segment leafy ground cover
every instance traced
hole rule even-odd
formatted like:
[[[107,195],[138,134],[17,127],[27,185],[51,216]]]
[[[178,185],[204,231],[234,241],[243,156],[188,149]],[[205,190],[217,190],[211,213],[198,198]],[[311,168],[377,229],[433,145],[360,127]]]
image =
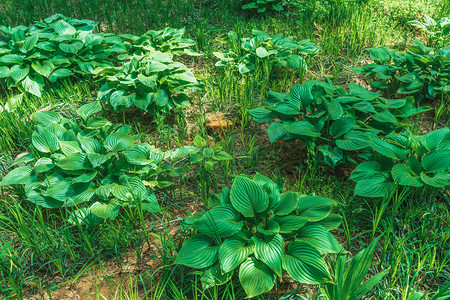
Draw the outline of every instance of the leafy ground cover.
[[[450,299],[450,110],[449,67],[450,7],[446,1],[302,1],[242,1],[238,0],[164,1],[6,0],[0,3],[0,179],[0,296],[5,299],[238,299],[249,297],[264,299]]]

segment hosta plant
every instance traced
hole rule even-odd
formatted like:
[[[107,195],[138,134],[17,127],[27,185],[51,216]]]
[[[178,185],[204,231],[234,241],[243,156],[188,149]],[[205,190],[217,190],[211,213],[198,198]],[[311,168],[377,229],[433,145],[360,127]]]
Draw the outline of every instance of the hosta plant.
[[[192,100],[186,93],[188,90],[199,89],[201,85],[192,72],[183,64],[179,62],[173,61],[173,54],[154,51],[139,55],[135,55],[131,56],[129,61],[120,66],[106,69],[101,74],[105,76],[106,84],[103,85],[98,94],[98,100],[103,101],[107,101],[114,110],[122,110],[134,106],[153,115],[160,113],[166,113],[173,109],[182,108],[189,106]]]
[[[350,152],[364,159],[372,157],[372,145],[384,143],[378,140],[389,134],[394,134],[402,130],[405,126],[404,119],[431,108],[424,107],[415,108],[413,98],[399,99],[384,99],[380,94],[367,90],[363,87],[354,83],[348,84],[349,92],[343,87],[333,85],[330,80],[326,82],[316,81],[307,81],[300,85],[293,86],[289,93],[283,93],[269,92],[266,101],[266,106],[252,109],[248,111],[254,120],[258,122],[272,122],[269,126],[267,131],[270,141],[301,139],[310,150],[318,149],[323,156],[326,163],[333,167],[339,162],[357,164]]]
[[[426,187],[437,188],[444,188],[450,186],[450,128],[444,128],[432,131],[422,136],[400,134],[393,136],[387,136],[384,140],[374,144],[374,149],[378,152],[374,160],[364,162],[357,166],[349,177],[357,183],[355,189],[355,194],[366,197],[383,197],[387,195],[393,187],[394,183],[400,186],[406,186],[412,188],[422,188]]]
[[[101,117],[92,117],[101,110],[100,102],[92,102],[79,108],[77,112],[82,121],[80,125],[62,117],[58,113],[42,111],[34,113],[32,117],[37,125],[32,135],[32,144],[28,154],[15,161],[13,165],[18,166],[7,174],[0,183],[0,186],[13,185],[22,187],[28,201],[46,208],[66,208],[71,215],[71,220],[89,224],[93,224],[104,219],[114,219],[122,206],[138,207],[151,212],[158,212],[160,208],[153,190],[171,185],[169,176],[177,173],[167,161],[180,158],[185,154],[185,149],[178,149],[173,152],[164,152],[146,143],[138,143],[139,136],[130,133],[132,127],[113,124]]]
[[[282,0],[249,0],[251,1],[246,1],[247,3],[242,6],[242,9],[255,10],[259,13],[264,13],[268,11],[281,11],[285,8],[282,7],[287,4],[286,1]]]
[[[195,268],[202,269],[201,281],[204,288],[225,283],[236,273],[244,290],[249,298],[268,292],[276,285],[277,278],[282,278],[284,270],[294,279],[302,283],[314,284],[334,281],[321,254],[344,252],[343,248],[329,231],[340,225],[341,216],[329,213],[336,202],[322,197],[301,195],[292,191],[281,193],[281,187],[263,175],[257,174],[252,178],[237,175],[230,189],[224,188],[221,194],[213,195],[209,201],[210,209],[185,219],[182,226],[186,229],[193,229],[195,234],[184,244],[177,256],[175,263]]]
[[[155,31],[156,30],[151,30],[140,36],[128,35],[120,35],[126,40],[127,54],[121,55],[121,59],[128,57],[128,54],[133,55],[133,54],[142,55],[151,52],[158,51],[175,55],[182,55],[184,54],[192,56],[196,56],[201,55],[190,49],[196,44],[194,40],[183,37],[185,33],[185,28],[176,29],[174,28],[164,28],[166,29]]]
[[[8,88],[16,88],[22,92],[27,92],[40,97],[45,85],[56,81],[60,79],[77,75],[96,74],[103,68],[113,66],[110,59],[116,54],[124,51],[123,47],[117,46],[124,41],[116,35],[92,33],[97,24],[92,21],[67,18],[61,15],[54,15],[41,22],[37,22],[29,27],[19,26],[13,28],[1,26],[0,33],[3,33],[0,40],[0,78],[6,82]]]
[[[216,52],[212,53],[220,60],[215,65],[219,67],[223,67],[227,66],[237,70],[243,75],[248,74],[255,70],[259,66],[265,63],[265,68],[271,69],[274,67],[288,67],[306,72],[307,65],[304,58],[317,52],[318,48],[316,45],[306,40],[299,41],[295,41],[290,37],[283,37],[283,34],[269,35],[262,31],[254,30],[252,32],[253,38],[243,38],[240,40],[236,33],[232,31],[228,33],[229,41],[224,41],[231,49],[225,52]]]
[[[375,64],[369,64],[353,69],[357,73],[364,74],[370,81],[373,87],[386,90],[387,94],[391,96],[397,93],[402,94],[412,94],[420,101],[423,97],[434,99],[437,95],[450,92],[450,46],[439,49],[427,47],[418,41],[415,41],[413,46],[408,46],[408,52],[404,53],[382,47],[369,49],[370,57],[374,60]]]

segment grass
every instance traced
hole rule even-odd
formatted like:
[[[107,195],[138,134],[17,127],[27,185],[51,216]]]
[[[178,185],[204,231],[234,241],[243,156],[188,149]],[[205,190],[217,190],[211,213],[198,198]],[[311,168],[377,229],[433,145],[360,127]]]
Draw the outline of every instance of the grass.
[[[202,204],[210,193],[219,191],[230,183],[234,175],[262,173],[296,191],[338,199],[340,215],[345,216],[343,225],[334,232],[352,255],[358,252],[377,236],[383,235],[371,267],[371,274],[390,267],[389,273],[380,284],[369,292],[366,299],[417,299],[419,293],[429,294],[429,299],[445,299],[445,283],[450,282],[450,196],[447,190],[417,190],[395,191],[386,199],[378,201],[353,196],[353,183],[348,180],[348,169],[324,167],[298,143],[269,143],[266,134],[266,128],[252,122],[245,110],[260,105],[267,91],[285,92],[303,79],[329,78],[341,85],[356,79],[350,68],[367,61],[366,48],[381,45],[402,50],[415,38],[414,33],[367,5],[353,3],[333,6],[329,16],[315,19],[295,7],[280,14],[254,14],[240,10],[241,0],[164,1],[144,0],[25,0],[21,1],[5,0],[0,5],[0,20],[6,25],[28,24],[56,13],[80,19],[86,18],[99,21],[98,31],[140,34],[150,29],[159,29],[166,26],[186,28],[189,37],[197,42],[196,50],[204,53],[203,57],[183,61],[206,79],[204,90],[193,94],[196,104],[184,112],[148,120],[131,113],[125,116],[125,122],[144,135],[144,139],[160,148],[169,149],[190,143],[195,135],[225,141],[225,150],[234,156],[235,160],[218,164],[212,179],[194,167],[173,187],[156,196],[164,206],[163,215],[152,215],[139,210],[123,209],[117,219],[92,228],[67,222],[67,211],[43,209],[22,199],[23,191],[6,188],[1,190],[0,221],[0,297],[7,299],[23,299],[35,294],[37,298],[64,299],[71,292],[85,299],[243,299],[245,295],[236,276],[225,285],[202,291],[199,272],[186,267],[172,265],[175,257],[189,233],[179,229],[181,219],[204,209]],[[263,65],[253,76],[241,76],[232,70],[215,68],[213,52],[222,50],[223,46],[219,41],[232,29],[241,37],[250,37],[252,29],[264,30],[270,34],[282,33],[297,40],[310,39],[319,46],[320,52],[308,61],[309,69],[302,79],[299,73],[280,70],[265,71]],[[43,109],[52,109],[72,118],[77,107],[95,98],[99,85],[90,81],[60,82],[46,90],[42,98],[26,96],[14,112],[3,111],[0,115],[1,170],[5,172],[16,155],[27,150],[32,130],[31,113]],[[272,292],[259,299],[286,299],[319,299],[316,288],[286,280]],[[440,128],[449,125],[449,98],[444,96],[435,107],[434,126]],[[214,132],[208,127],[207,113],[221,112],[234,124],[224,131]],[[0,101],[5,104],[14,94],[3,86]],[[439,17],[450,13],[443,0]],[[107,115],[111,120],[124,118],[120,115]],[[418,130],[421,124],[411,123],[412,130]]]

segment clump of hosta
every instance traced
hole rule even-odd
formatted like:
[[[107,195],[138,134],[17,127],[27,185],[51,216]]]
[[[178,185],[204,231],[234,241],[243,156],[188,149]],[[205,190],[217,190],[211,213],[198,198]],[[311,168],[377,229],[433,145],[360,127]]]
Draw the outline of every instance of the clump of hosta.
[[[244,176],[236,176],[231,189],[225,188],[222,193],[213,195],[209,201],[210,209],[185,219],[183,225],[185,229],[194,229],[194,234],[184,245],[179,252],[175,263],[203,270],[201,281],[204,289],[227,282],[236,273],[248,297],[253,297],[269,291],[276,285],[277,278],[282,278],[284,270],[297,282],[309,284],[329,283],[333,281],[322,254],[344,252],[343,248],[329,231],[340,225],[341,216],[329,213],[336,202],[333,200],[316,196],[307,196],[291,191],[281,193],[282,188],[263,175],[258,174],[252,178]]]
[[[101,74],[105,76],[106,80],[106,84],[101,88],[98,94],[98,99],[102,101],[107,101],[114,110],[124,110],[129,107],[134,106],[153,115],[161,113],[167,113],[174,109],[188,107],[193,100],[188,96],[187,91],[201,88],[201,85],[194,75],[191,70],[181,63],[173,60],[173,54],[156,51],[152,52],[146,52],[141,55],[132,55],[127,62],[120,66],[103,70]]]
[[[32,135],[32,143],[30,153],[16,160],[13,165],[21,165],[8,173],[0,183],[0,186],[19,185],[23,187],[27,200],[45,208],[67,208],[71,214],[70,220],[93,225],[103,219],[114,219],[118,214],[121,207],[130,206],[157,213],[160,207],[153,191],[170,185],[170,175],[176,173],[168,162],[183,157],[184,149],[178,149],[174,151],[164,152],[146,143],[138,143],[140,136],[131,134],[132,128],[127,125],[113,124],[103,117],[91,117],[102,110],[99,102],[92,102],[81,107],[77,112],[83,121],[81,125],[64,118],[58,113],[41,111],[33,114],[32,118],[37,124]]]

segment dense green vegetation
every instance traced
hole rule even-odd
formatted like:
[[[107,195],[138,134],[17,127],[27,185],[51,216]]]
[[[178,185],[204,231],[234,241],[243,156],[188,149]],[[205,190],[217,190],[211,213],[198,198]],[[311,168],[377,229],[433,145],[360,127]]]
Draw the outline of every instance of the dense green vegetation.
[[[339,1],[273,0],[203,0],[199,1],[107,0],[4,0],[0,7],[0,299],[265,299],[365,299],[450,300],[450,8],[448,1],[374,0]]]

